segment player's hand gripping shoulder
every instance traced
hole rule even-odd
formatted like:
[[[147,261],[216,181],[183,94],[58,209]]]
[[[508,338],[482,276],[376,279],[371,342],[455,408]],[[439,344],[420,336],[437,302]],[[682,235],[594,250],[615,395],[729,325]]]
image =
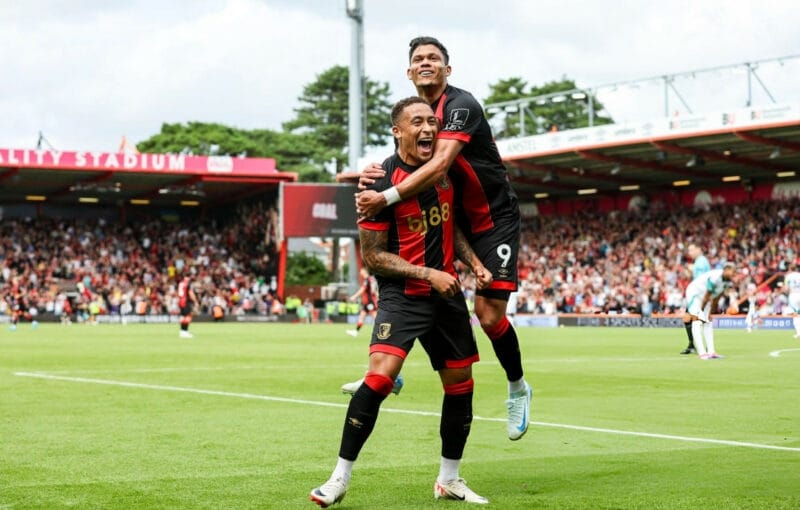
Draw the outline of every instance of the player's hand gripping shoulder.
[[[384,195],[373,190],[368,190],[367,187],[373,184],[379,179],[385,176],[385,172],[380,164],[376,163],[370,163],[363,171],[360,175],[358,186],[359,191],[356,195],[356,211],[358,216],[370,218],[378,214],[387,204]]]
[[[363,171],[359,174],[358,185],[359,191],[363,191],[373,184],[379,179],[385,176],[385,171],[380,163],[373,162],[363,169]]]

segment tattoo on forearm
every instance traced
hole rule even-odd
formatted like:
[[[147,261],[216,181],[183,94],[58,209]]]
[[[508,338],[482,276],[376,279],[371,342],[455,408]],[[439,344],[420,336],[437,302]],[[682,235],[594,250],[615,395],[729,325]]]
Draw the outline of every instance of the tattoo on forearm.
[[[430,273],[430,269],[426,267],[413,265],[397,255],[387,251],[388,241],[388,231],[375,231],[364,229],[359,229],[359,235],[363,260],[370,271],[390,278],[411,278],[428,280]]]
[[[478,258],[474,251],[469,244],[460,228],[456,227],[454,240],[455,248],[455,252],[458,259],[465,263],[470,269],[474,271],[474,265]]]

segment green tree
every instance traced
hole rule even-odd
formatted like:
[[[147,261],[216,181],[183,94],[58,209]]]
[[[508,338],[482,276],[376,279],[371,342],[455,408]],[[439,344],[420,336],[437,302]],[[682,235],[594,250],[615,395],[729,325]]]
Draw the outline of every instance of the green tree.
[[[324,285],[330,282],[330,275],[324,263],[314,256],[309,255],[305,251],[289,254],[287,258],[285,280],[286,285]]]
[[[161,132],[137,144],[138,151],[153,153],[183,153],[199,155],[243,155],[251,157],[266,157],[275,159],[277,167],[282,171],[299,173],[299,181],[314,182],[328,182],[332,180],[331,175],[325,171],[321,163],[325,150],[311,133],[295,134],[286,132],[263,129],[255,130],[244,130],[216,123],[190,122],[186,124],[162,124]]]
[[[499,80],[490,86],[490,95],[483,101],[487,106],[487,116],[499,119],[493,126],[502,125],[496,134],[501,139],[520,135],[522,130],[522,122],[525,122],[525,134],[545,131],[554,127],[559,130],[580,128],[589,126],[589,91],[579,92],[574,81],[565,77],[558,81],[551,81],[539,86],[529,86],[527,82],[518,76]],[[602,104],[592,95],[592,107],[594,114],[593,125],[609,124],[614,121],[607,115]],[[497,112],[491,105],[526,98],[531,99],[521,111],[510,105]],[[546,100],[541,96],[550,96]]]
[[[335,66],[318,75],[316,80],[304,87],[302,95],[297,100],[302,104],[295,110],[296,118],[283,124],[284,130],[294,134],[312,134],[322,147],[322,151],[314,156],[325,162],[335,160],[337,173],[343,168],[347,160],[348,139],[349,69],[344,66]],[[384,146],[390,137],[391,122],[390,117],[391,105],[389,101],[390,89],[388,84],[365,79],[364,84],[366,103],[365,135],[364,144],[368,146]]]
[[[275,158],[279,170],[298,173],[301,182],[331,182],[333,176],[325,169],[333,160],[337,173],[345,166],[348,140],[349,69],[343,66],[335,66],[321,73],[314,82],[306,86],[298,99],[302,106],[295,109],[296,118],[285,123],[282,131],[263,129],[245,130],[216,123],[193,122],[162,125],[161,132],[137,144],[138,151],[154,153],[183,153],[199,155],[240,155]],[[369,146],[384,146],[391,135],[390,108],[390,89],[388,84],[365,79],[366,116],[365,123],[365,144]]]

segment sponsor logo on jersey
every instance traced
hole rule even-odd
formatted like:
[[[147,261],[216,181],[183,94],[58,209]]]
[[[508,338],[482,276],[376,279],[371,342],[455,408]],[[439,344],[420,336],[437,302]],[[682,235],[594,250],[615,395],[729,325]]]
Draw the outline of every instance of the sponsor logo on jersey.
[[[469,114],[469,110],[465,108],[459,108],[451,111],[449,118],[443,130],[446,131],[458,131],[464,128],[467,122]]]

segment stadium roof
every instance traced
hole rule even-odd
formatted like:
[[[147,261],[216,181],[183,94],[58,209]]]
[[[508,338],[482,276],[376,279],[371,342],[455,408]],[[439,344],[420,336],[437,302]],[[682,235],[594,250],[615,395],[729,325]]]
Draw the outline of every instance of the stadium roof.
[[[82,202],[120,205],[125,203],[146,205],[216,205],[236,201],[274,189],[278,183],[296,181],[296,174],[281,172],[275,169],[275,160],[264,158],[203,157],[182,155],[73,152],[26,149],[0,149],[0,203],[39,202],[63,205],[77,204]]]
[[[751,186],[758,183],[798,179],[800,174],[800,104],[787,104],[725,112],[669,118],[635,124],[617,124],[536,135],[522,138],[498,140],[497,144],[515,188],[523,201],[539,199],[571,199],[586,195],[613,195],[632,192],[662,191],[682,187],[688,188],[734,186]]]

